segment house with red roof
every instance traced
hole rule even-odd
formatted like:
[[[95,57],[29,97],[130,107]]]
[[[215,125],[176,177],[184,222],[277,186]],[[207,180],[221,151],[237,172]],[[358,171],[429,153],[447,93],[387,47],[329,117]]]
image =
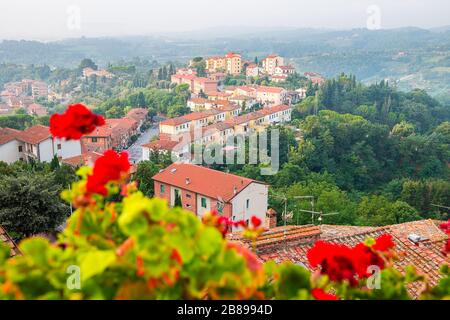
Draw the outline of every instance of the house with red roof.
[[[183,208],[192,212],[200,218],[207,212],[215,209],[222,215],[230,218],[234,221],[240,220],[249,221],[250,217],[254,215],[264,221],[268,204],[268,185],[262,182],[196,165],[181,163],[175,163],[153,176],[154,184],[155,196],[167,200],[169,205],[175,206],[175,199],[180,198]]]
[[[246,70],[246,76],[249,77],[257,77],[261,74],[263,70],[256,64],[252,63],[251,63],[247,65]]]
[[[282,104],[283,105],[279,105],[261,109],[257,111],[265,116],[264,117],[263,119],[260,123],[263,125],[271,125],[281,123],[289,122],[291,119],[291,113],[292,109],[290,106]]]
[[[210,72],[212,73],[208,73],[207,77],[212,80],[219,82],[217,83],[221,83],[225,80],[226,76],[226,73],[222,72]]]
[[[286,89],[280,87],[262,86],[258,86],[256,94],[256,97],[257,101],[263,104],[271,106],[276,105],[282,104],[286,101],[287,91]]]
[[[232,94],[228,92],[216,91],[210,91],[205,93],[208,97],[209,100],[228,100],[229,96],[230,98]]]
[[[135,120],[137,123],[137,130],[139,130],[144,122],[146,121],[148,116],[149,110],[145,108],[133,108],[127,113],[126,117]]]
[[[218,87],[218,81],[204,77],[195,77],[193,80],[193,86],[191,90],[194,94],[198,94],[202,92],[204,93],[217,91]]]
[[[167,136],[172,136],[191,131],[197,128],[200,128],[209,124],[224,121],[226,117],[227,111],[223,110],[219,108],[215,109],[213,108],[208,110],[197,112],[190,113],[179,117],[167,119],[159,123],[160,134]]]
[[[306,77],[310,80],[313,84],[322,85],[326,80],[323,76],[317,73],[313,72],[305,72],[304,75]]]
[[[125,118],[113,119],[105,119],[105,125],[97,127],[93,132],[84,135],[81,140],[82,140],[84,147],[83,152],[92,151],[99,152],[101,153],[112,148],[120,150],[127,147],[131,137],[137,133],[138,127],[138,122],[130,117],[123,117]]]
[[[60,159],[64,159],[82,154],[81,142],[78,140],[69,140],[54,138],[50,132],[49,127],[41,125],[36,125],[23,131],[7,128],[0,128],[0,160],[9,163],[21,160],[26,161],[35,160],[33,161],[50,162],[55,155]]]
[[[62,163],[69,165],[76,168],[76,167],[87,166],[93,166],[95,162],[98,158],[102,156],[102,154],[97,152],[88,151],[79,155],[72,157],[67,158],[62,160]]]
[[[26,110],[29,115],[42,116],[48,115],[47,109],[42,105],[40,104],[33,103],[29,105],[28,105],[26,109]]]
[[[151,152],[169,153],[179,159],[183,159],[190,156],[190,144],[179,140],[163,139],[158,139],[142,145],[142,159],[145,161],[150,159]]]

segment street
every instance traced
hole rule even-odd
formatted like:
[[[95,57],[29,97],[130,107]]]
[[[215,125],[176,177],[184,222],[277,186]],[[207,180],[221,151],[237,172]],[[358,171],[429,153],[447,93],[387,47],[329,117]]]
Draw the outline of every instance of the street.
[[[157,136],[159,132],[158,123],[156,123],[153,125],[148,129],[142,133],[141,134],[136,142],[130,146],[127,150],[129,154],[129,159],[132,164],[134,164],[142,160],[142,150],[141,145],[150,142],[153,137]]]

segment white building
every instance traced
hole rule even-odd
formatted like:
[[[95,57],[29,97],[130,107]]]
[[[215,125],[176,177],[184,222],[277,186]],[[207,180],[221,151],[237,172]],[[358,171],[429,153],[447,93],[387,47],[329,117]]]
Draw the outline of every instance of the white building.
[[[69,140],[54,138],[51,135],[48,127],[41,125],[37,125],[22,131],[6,128],[0,128],[0,160],[8,163],[12,163],[16,161],[31,161],[50,162],[55,155],[60,159],[68,158],[82,154],[81,144],[80,140]]]

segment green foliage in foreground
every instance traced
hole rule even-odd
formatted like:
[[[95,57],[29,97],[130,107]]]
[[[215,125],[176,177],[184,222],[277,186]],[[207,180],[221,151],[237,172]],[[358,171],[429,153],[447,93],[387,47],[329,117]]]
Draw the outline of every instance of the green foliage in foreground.
[[[313,275],[303,267],[288,262],[277,266],[273,261],[261,264],[252,252],[238,244],[228,242],[208,219],[203,224],[195,215],[180,208],[169,209],[163,200],[146,198],[131,185],[125,187],[124,198],[117,202],[108,201],[100,196],[96,196],[87,202],[80,202],[84,192],[86,180],[73,185],[72,192],[65,192],[64,197],[81,205],[69,220],[67,227],[55,245],[42,238],[26,239],[19,244],[23,255],[8,259],[9,249],[0,245],[0,299],[313,299],[313,292],[318,290],[325,292],[334,291],[333,298],[350,299],[409,299],[406,286],[410,282],[426,282],[426,278],[416,274],[412,268],[403,275],[388,265],[381,273],[382,287],[377,290],[366,290],[363,279],[357,286],[344,282],[333,282],[325,275]],[[427,288],[422,294],[423,299],[449,298],[448,268],[443,267],[444,276],[439,285],[433,288]],[[110,189],[116,195],[119,186],[111,185]]]

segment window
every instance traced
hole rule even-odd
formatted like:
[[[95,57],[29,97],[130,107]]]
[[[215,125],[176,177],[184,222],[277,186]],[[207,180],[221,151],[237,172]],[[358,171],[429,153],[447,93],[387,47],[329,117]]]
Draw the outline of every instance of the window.
[[[18,146],[18,150],[19,152],[23,152],[23,146]]]
[[[191,198],[191,194],[186,193],[185,197],[186,196],[187,199],[188,197],[190,199]]]
[[[206,200],[207,199],[202,197],[201,200],[201,207],[203,208],[207,208]]]
[[[57,144],[57,149],[60,150],[61,150],[62,147],[61,144]]]
[[[166,185],[162,184],[160,186],[160,194],[164,194],[165,192],[165,186]]]
[[[247,199],[246,202],[246,209],[249,209],[250,199]]]
[[[97,137],[94,137],[91,139],[93,143],[97,142]]]

